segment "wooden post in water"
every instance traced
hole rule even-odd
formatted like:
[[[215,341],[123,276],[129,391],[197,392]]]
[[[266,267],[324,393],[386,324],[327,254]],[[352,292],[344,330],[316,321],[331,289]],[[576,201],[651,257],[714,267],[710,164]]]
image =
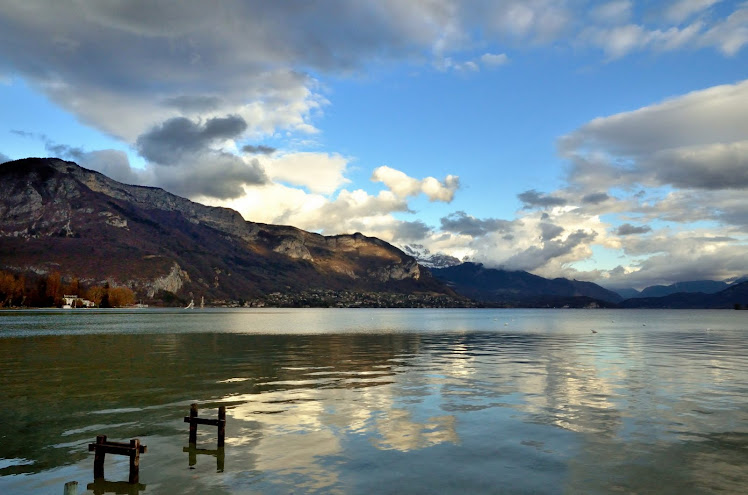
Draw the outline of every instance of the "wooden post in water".
[[[132,449],[130,456],[129,483],[134,484],[139,483],[139,467],[140,445],[140,439],[130,439],[130,446]]]
[[[78,491],[78,482],[76,481],[70,481],[72,482],[67,482],[64,487],[64,495],[77,495]]]
[[[226,406],[220,406],[218,413],[218,442],[217,444],[219,448],[224,447],[225,437],[226,415]]]
[[[95,448],[94,469],[94,479],[104,478],[104,464],[106,451],[102,448]],[[96,445],[102,445],[106,443],[107,435],[97,435],[96,440]],[[90,445],[89,448],[90,451]]]
[[[188,417],[184,417],[184,422],[190,423],[189,432],[189,443],[192,447],[196,445],[197,427],[200,424],[213,426],[217,426],[218,430],[218,446],[223,448],[225,441],[226,409],[225,406],[219,406],[218,419],[204,419],[198,417],[198,407],[197,403],[192,403],[190,410],[190,414]]]
[[[198,404],[196,403],[191,404],[189,420],[190,425],[189,430],[189,444],[195,445],[196,443],[197,428],[198,422],[197,423],[198,411]]]
[[[140,439],[133,439],[128,443],[124,443],[107,441],[106,435],[97,435],[96,442],[88,445],[89,451],[95,451],[94,468],[94,480],[104,480],[104,462],[106,453],[121,455],[125,455],[130,458],[129,473],[129,484],[139,484],[139,462],[140,454],[147,452],[147,447],[140,444]]]

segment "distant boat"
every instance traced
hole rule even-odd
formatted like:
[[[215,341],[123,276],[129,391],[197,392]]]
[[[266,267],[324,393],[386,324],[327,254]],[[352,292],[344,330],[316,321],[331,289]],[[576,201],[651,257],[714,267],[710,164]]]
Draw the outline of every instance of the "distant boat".
[[[190,301],[190,303],[183,309],[193,309],[194,307],[194,299]]]

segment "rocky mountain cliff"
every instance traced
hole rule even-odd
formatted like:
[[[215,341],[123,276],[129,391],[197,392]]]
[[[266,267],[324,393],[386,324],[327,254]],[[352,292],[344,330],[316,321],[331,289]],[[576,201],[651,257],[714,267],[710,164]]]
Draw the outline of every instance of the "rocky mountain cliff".
[[[344,290],[434,294],[453,296],[453,292],[420,267],[414,258],[383,241],[360,234],[324,236],[287,226],[270,225],[246,221],[234,210],[202,205],[155,188],[122,184],[71,162],[50,158],[30,158],[0,164],[0,268],[42,274],[54,270],[92,282],[107,281],[132,288],[141,296],[154,297],[160,290],[185,296],[190,292],[215,300],[244,300],[278,292],[299,292],[307,290]]]

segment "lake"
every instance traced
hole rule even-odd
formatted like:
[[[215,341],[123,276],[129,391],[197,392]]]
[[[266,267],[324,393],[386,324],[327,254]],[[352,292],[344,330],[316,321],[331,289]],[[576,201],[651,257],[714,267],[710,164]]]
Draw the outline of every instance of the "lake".
[[[606,493],[739,494],[748,491],[748,312],[669,310],[292,309],[210,310],[147,309],[141,310],[1,311],[0,320],[0,493],[62,493],[65,482],[78,481],[78,493],[198,493],[202,494],[335,493],[510,493],[515,494]],[[93,455],[87,448],[100,433],[122,443],[136,437],[149,448],[140,458],[140,485],[128,485],[128,458],[107,454],[104,481],[93,479]],[[219,405],[227,407],[226,446],[218,451],[216,427],[199,426],[196,450],[188,448],[188,416],[191,403],[199,403],[201,417],[216,418]]]

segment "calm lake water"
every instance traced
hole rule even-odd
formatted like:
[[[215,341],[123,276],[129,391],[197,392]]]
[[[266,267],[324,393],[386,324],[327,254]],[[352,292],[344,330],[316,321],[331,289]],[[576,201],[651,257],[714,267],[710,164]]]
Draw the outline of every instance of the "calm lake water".
[[[281,493],[615,493],[748,493],[748,311],[586,310],[276,310],[0,311],[0,493],[62,493],[66,482],[79,481],[78,493]],[[140,486],[127,486],[128,459],[108,454],[105,466],[106,483],[93,484],[93,454],[86,449],[99,433],[119,442],[138,437],[149,449],[140,459]],[[218,405],[227,406],[226,446],[221,454],[216,449],[216,427],[199,426],[197,447],[214,453],[189,452],[187,416],[191,402],[200,403],[200,416],[216,418]]]

